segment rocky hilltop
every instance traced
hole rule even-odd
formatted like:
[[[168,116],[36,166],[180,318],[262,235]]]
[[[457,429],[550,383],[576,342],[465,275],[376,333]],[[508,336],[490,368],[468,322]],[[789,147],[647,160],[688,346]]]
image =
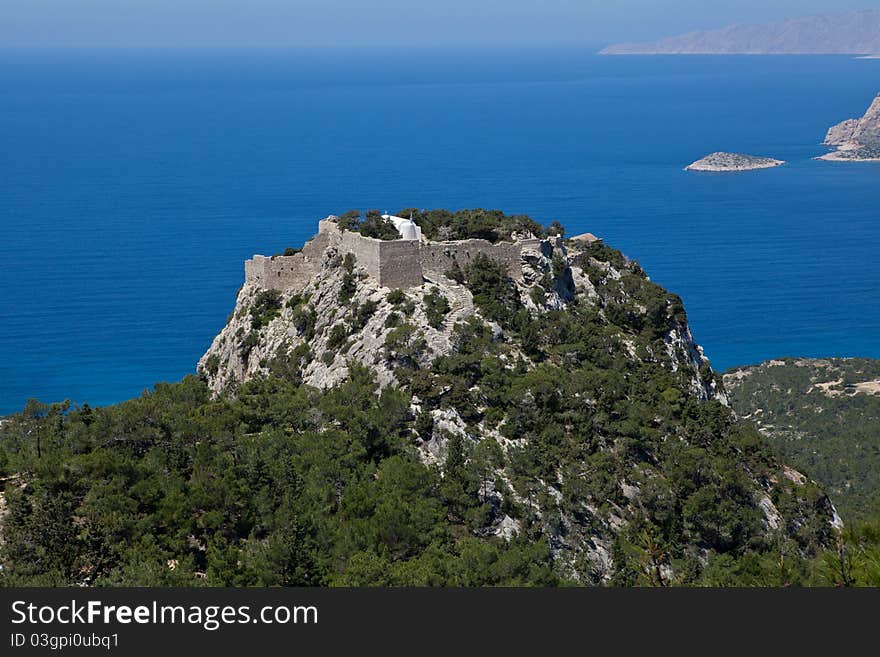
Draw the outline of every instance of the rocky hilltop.
[[[784,161],[770,158],[739,154],[727,152],[715,152],[687,166],[685,170],[708,172],[736,172],[772,168],[784,165]]]
[[[864,115],[857,119],[848,119],[830,128],[824,141],[824,145],[835,148],[835,150],[820,157],[819,159],[834,161],[880,161],[880,95],[878,95]]]
[[[781,531],[791,550],[808,553],[832,538],[837,521],[829,500],[806,478],[770,457],[760,438],[736,425],[719,381],[692,336],[681,301],[650,281],[639,266],[589,234],[566,240],[540,229],[522,230],[521,220],[471,210],[459,215],[438,211],[414,216],[426,235],[445,236],[461,221],[481,227],[461,235],[496,245],[522,245],[514,267],[485,255],[465,257],[470,240],[441,242],[453,264],[404,289],[382,286],[371,263],[363,263],[344,245],[353,243],[334,230],[310,256],[315,276],[272,290],[259,280],[245,282],[229,321],[199,363],[199,371],[217,396],[236,396],[252,383],[278,377],[329,392],[347,384],[353,376],[373,378],[380,389],[402,391],[409,404],[410,445],[403,449],[426,466],[452,477],[458,467],[483,467],[474,501],[481,510],[478,519],[465,522],[476,536],[547,541],[556,574],[578,582],[687,583],[690,567],[701,573],[716,555],[764,544],[769,550]],[[664,546],[646,566],[651,544]],[[423,236],[421,249],[433,245]]]
[[[599,53],[606,55],[663,54],[687,55],[710,54],[747,54],[754,55],[787,54],[799,55],[810,54],[844,54],[867,55],[880,53],[880,11],[869,10],[836,15],[806,17],[760,25],[733,25],[715,30],[693,32],[651,42],[616,44],[605,48]]]

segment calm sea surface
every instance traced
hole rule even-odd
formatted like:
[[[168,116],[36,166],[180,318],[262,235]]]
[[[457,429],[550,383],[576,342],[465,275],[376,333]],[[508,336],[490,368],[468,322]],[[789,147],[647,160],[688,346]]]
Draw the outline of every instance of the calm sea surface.
[[[642,264],[654,280],[683,296],[696,337],[718,369],[786,355],[880,356],[880,165],[815,162],[827,126],[864,111],[880,87],[880,61],[813,57],[601,58],[584,51],[401,51],[331,52],[290,50],[250,52],[0,52],[0,413],[17,411],[29,397],[106,404],[136,395],[158,380],[176,380],[193,369],[234,304],[246,257],[299,245],[315,231],[318,218],[351,208],[492,207],[565,223],[571,233],[592,231]],[[715,149],[784,158],[790,165],[772,170],[730,175],[684,173],[683,166]]]

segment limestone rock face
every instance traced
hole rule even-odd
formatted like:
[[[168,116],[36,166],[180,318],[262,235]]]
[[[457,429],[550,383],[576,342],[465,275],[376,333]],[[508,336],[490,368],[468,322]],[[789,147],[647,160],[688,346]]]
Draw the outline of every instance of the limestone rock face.
[[[372,368],[381,387],[400,383],[396,370],[410,361],[419,367],[429,367],[432,361],[455,350],[453,335],[456,324],[474,316],[489,325],[497,339],[505,339],[500,326],[483,316],[466,287],[440,274],[424,280],[423,285],[400,291],[403,301],[389,302],[390,288],[384,287],[355,262],[351,273],[346,272],[340,247],[331,245],[321,255],[319,272],[299,291],[275,291],[274,312],[260,314],[260,298],[269,292],[258,282],[247,282],[239,291],[234,309],[227,322],[197,365],[214,393],[233,392],[238,385],[254,377],[280,372],[297,377],[302,383],[326,390],[347,378],[349,361]],[[605,301],[597,293],[592,282],[575,263],[584,257],[578,252],[569,253],[560,240],[546,240],[535,248],[523,249],[516,285],[523,304],[532,313],[564,310],[573,301],[602,305]],[[710,366],[685,323],[671,330],[666,337],[668,365],[673,372],[685,365],[694,371],[691,389],[700,399],[725,399],[712,380],[708,384],[697,374]],[[425,297],[436,293],[446,299],[449,309],[441,324],[430,325]],[[619,279],[622,273],[608,264],[594,261],[610,279]],[[343,302],[347,275],[356,281],[354,292]],[[581,248],[574,241],[571,248]]]
[[[859,119],[848,119],[834,126],[829,129],[823,144],[829,146],[840,146],[853,140],[860,123]]]
[[[686,170],[691,171],[714,172],[737,172],[778,167],[786,163],[777,159],[725,152],[715,152],[687,166]]]
[[[874,100],[865,114],[860,119],[848,119],[830,128],[823,143],[827,146],[837,149],[818,158],[833,161],[880,161],[880,94]]]

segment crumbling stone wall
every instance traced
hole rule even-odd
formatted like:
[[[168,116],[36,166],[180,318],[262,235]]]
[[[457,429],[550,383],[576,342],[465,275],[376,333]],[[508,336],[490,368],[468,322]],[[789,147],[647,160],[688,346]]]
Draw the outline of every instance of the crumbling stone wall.
[[[330,217],[319,222],[319,233],[305,244],[301,252],[294,255],[269,257],[258,255],[245,262],[246,281],[267,289],[275,289],[281,291],[302,289],[320,270],[325,252],[330,246],[336,248],[339,254],[351,253],[357,258],[357,267],[376,279],[384,287],[405,289],[422,285],[424,277],[435,278],[443,275],[455,264],[464,267],[480,254],[504,263],[509,275],[516,280],[522,280],[522,255],[524,250],[539,253],[545,250],[551,250],[555,243],[534,239],[493,244],[483,239],[474,239],[433,243],[405,240],[386,241],[365,237],[356,232],[340,230],[338,224]]]
[[[270,256],[256,255],[251,259],[245,261],[245,282],[253,283],[263,288],[281,291],[301,289],[320,271],[325,250],[338,238],[339,232],[338,226],[325,220],[319,223],[319,233],[304,245],[301,251],[291,256]]]
[[[493,244],[483,239],[471,239],[421,245],[419,255],[422,271],[430,277],[442,275],[456,263],[463,268],[480,254],[501,262],[505,265],[509,275],[516,280],[522,279],[521,257],[523,242],[504,242]]]

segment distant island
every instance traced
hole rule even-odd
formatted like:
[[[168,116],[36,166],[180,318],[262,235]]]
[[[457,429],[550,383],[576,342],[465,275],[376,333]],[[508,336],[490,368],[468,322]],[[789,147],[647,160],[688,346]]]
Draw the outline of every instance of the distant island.
[[[864,115],[858,119],[848,119],[830,128],[823,143],[828,146],[836,149],[816,159],[832,161],[880,161],[880,95],[878,95]]]
[[[707,172],[736,172],[772,168],[785,164],[783,160],[726,152],[715,152],[687,166],[684,170]]]
[[[669,54],[682,55],[716,54],[723,55],[745,54],[756,55],[787,54],[794,55],[846,54],[859,55],[880,55],[880,10],[866,10],[837,15],[826,15],[800,18],[760,25],[749,25],[737,24],[714,30],[693,32],[650,42],[616,44],[607,47],[598,54],[609,55]]]

